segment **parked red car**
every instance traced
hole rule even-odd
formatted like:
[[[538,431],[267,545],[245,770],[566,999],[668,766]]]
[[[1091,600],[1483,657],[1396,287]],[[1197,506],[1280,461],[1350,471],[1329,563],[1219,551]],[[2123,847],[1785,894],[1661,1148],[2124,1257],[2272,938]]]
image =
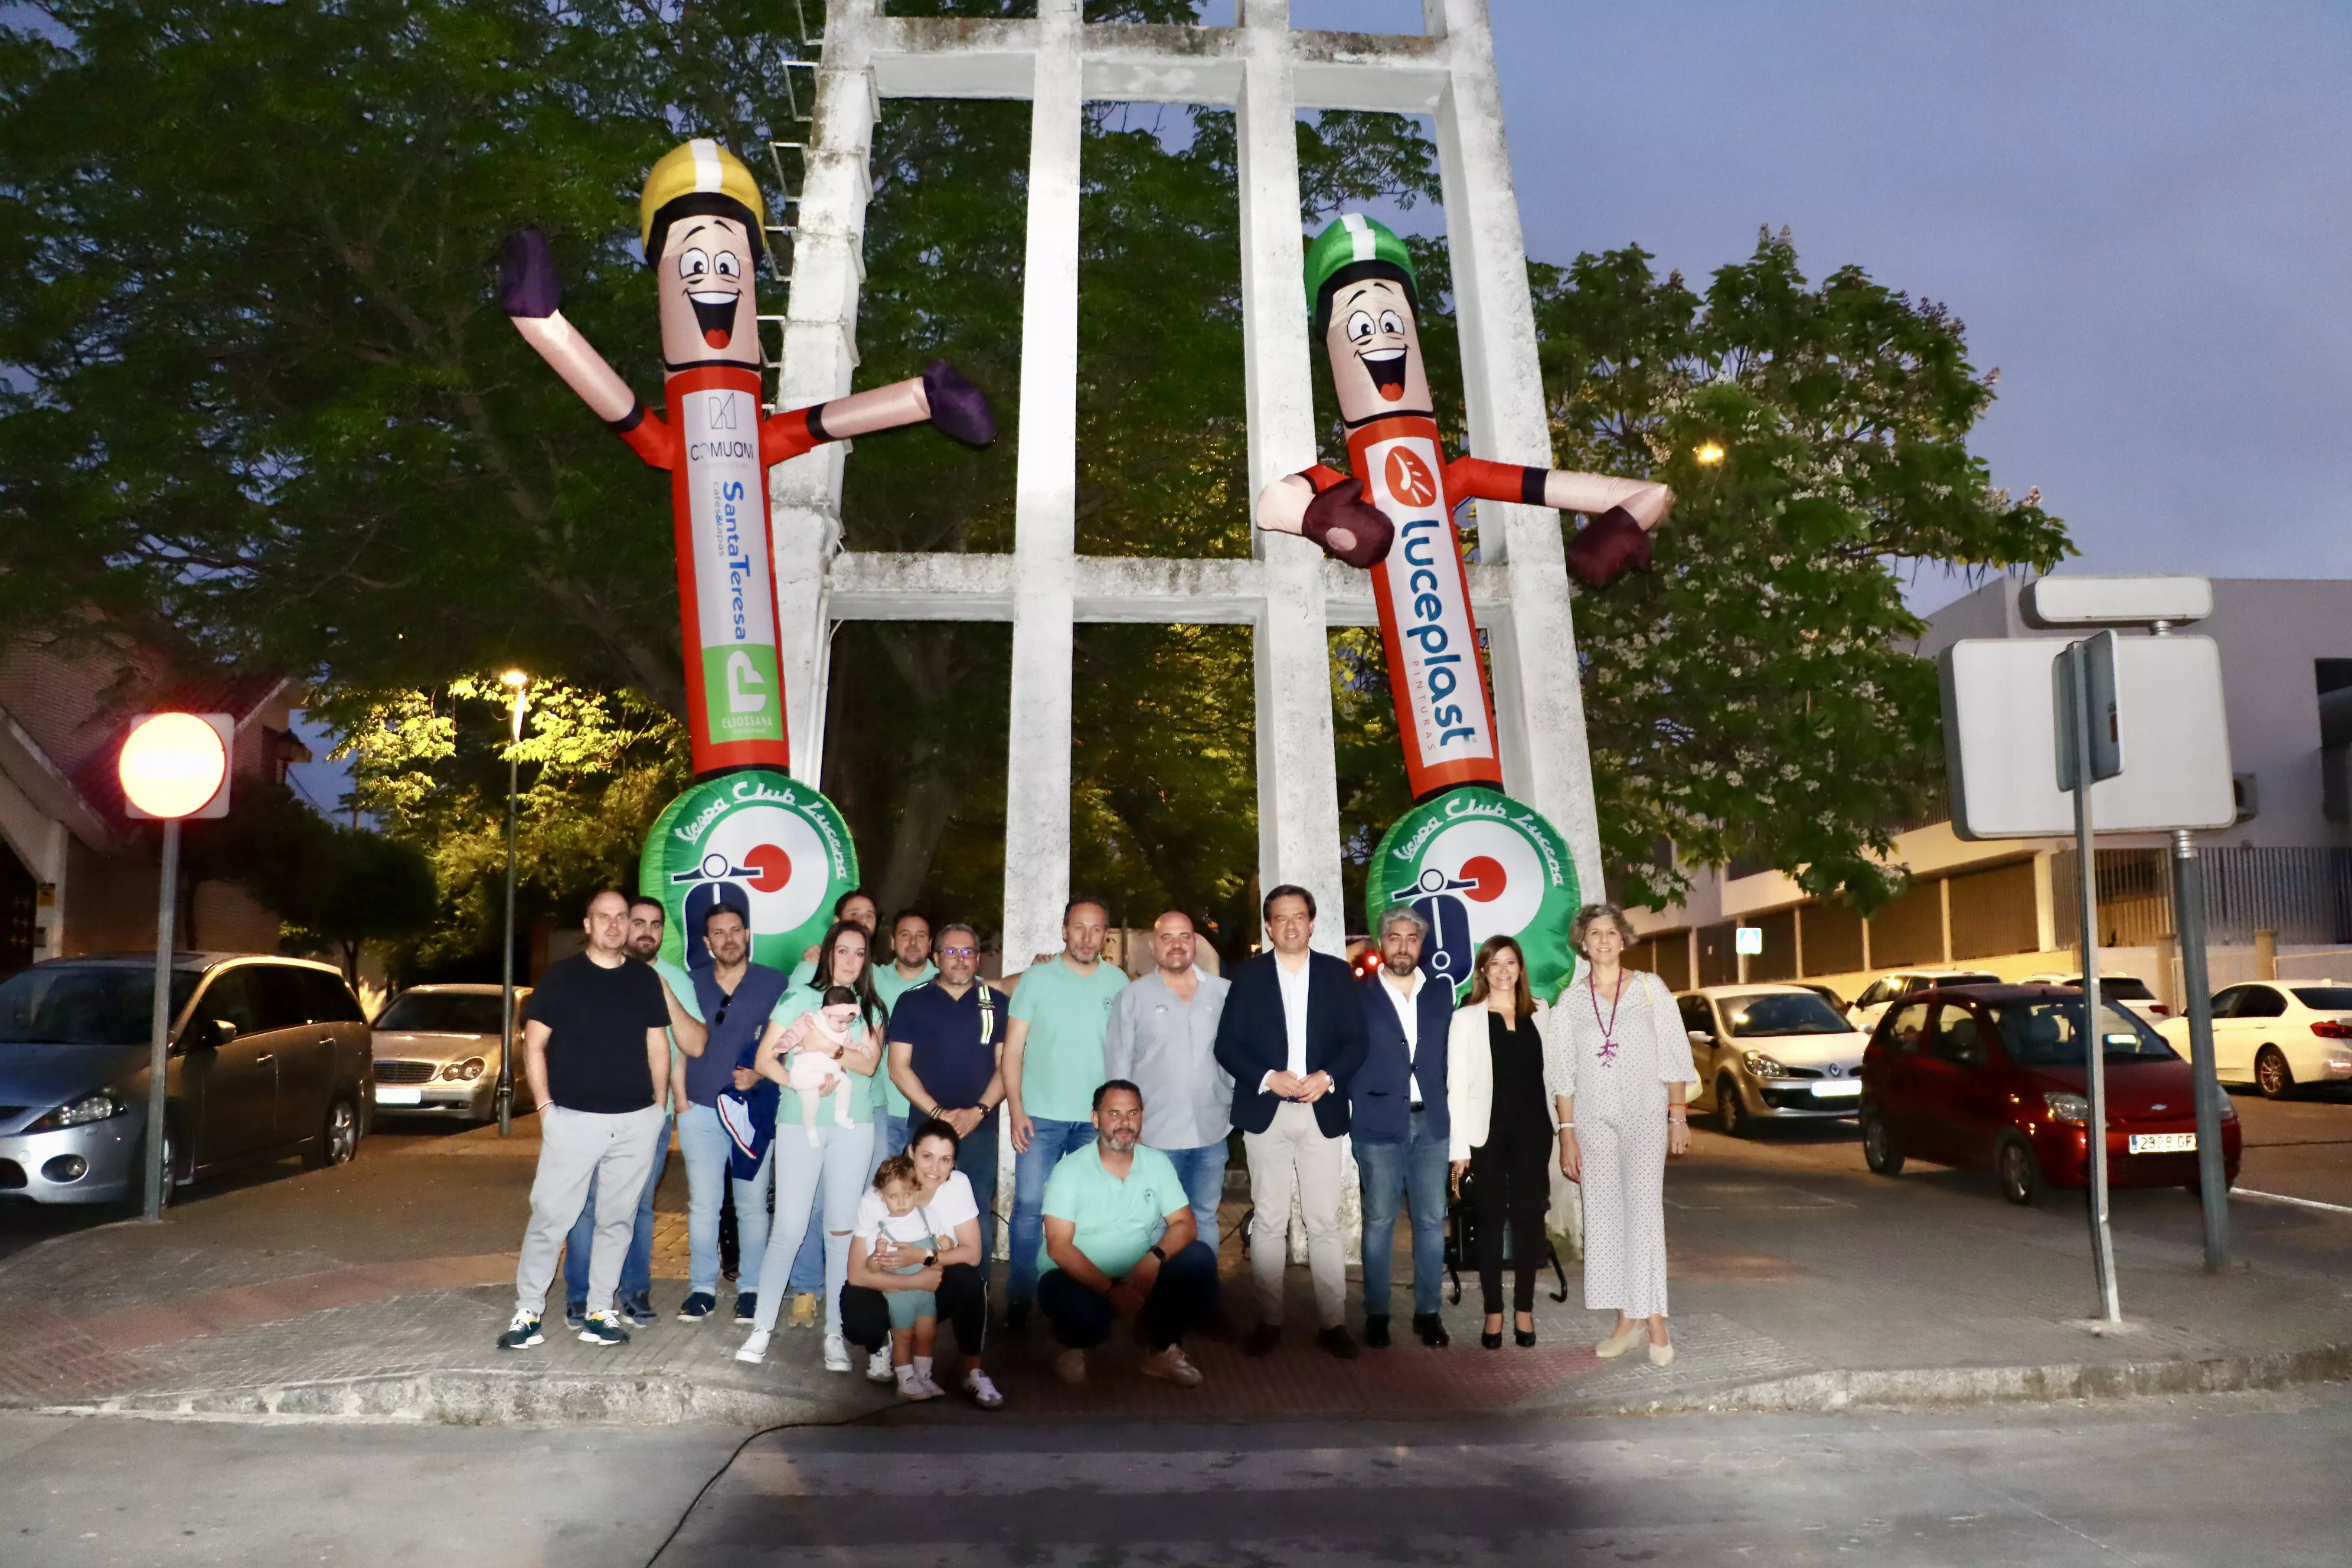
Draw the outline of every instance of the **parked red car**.
[[[2006,1198],[2032,1205],[2047,1187],[2081,1188],[2088,1183],[2087,1081],[2081,992],[2072,987],[2033,984],[1956,986],[1903,998],[1883,1016],[1864,1056],[1859,1119],[1866,1163],[1877,1173],[1895,1176],[1912,1157],[1949,1165],[1993,1168]],[[2199,1186],[2191,1067],[2138,1017],[2103,1000],[2109,1181],[2112,1187]],[[2234,1184],[2241,1164],[2242,1133],[2234,1110],[2224,1099],[2221,1126],[2226,1178]]]

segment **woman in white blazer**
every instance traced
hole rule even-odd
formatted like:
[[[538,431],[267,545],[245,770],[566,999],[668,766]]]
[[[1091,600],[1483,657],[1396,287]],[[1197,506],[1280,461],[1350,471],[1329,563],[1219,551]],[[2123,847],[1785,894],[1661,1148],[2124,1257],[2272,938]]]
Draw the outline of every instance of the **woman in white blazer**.
[[[1647,1330],[1650,1361],[1664,1366],[1675,1355],[1668,1333],[1663,1180],[1666,1158],[1685,1152],[1690,1140],[1685,1095],[1696,1075],[1687,1037],[1669,989],[1657,974],[1624,969],[1619,959],[1634,936],[1622,912],[1614,905],[1596,904],[1582,908],[1571,927],[1571,942],[1588,959],[1550,1013],[1547,1074],[1558,1102],[1560,1170],[1581,1186],[1584,1219],[1584,1298],[1587,1310],[1617,1308],[1618,1322],[1594,1349],[1603,1358],[1624,1354]]]
[[[1506,1224],[1509,1225],[1514,1264],[1515,1338],[1521,1347],[1536,1343],[1532,1308],[1537,1278],[1549,1252],[1544,1231],[1555,1133],[1546,1078],[1545,1009],[1530,994],[1523,954],[1515,939],[1496,935],[1479,948],[1471,996],[1451,1021],[1447,1051],[1451,1163],[1457,1192],[1465,1171],[1472,1174],[1480,1281],[1486,1317],[1480,1342],[1490,1351],[1502,1346],[1502,1254]]]

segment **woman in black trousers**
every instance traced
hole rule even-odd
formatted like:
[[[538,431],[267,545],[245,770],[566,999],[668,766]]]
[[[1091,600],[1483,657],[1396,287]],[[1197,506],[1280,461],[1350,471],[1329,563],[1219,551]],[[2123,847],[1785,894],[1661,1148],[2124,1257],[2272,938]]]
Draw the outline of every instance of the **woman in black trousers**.
[[[1536,1283],[1549,1251],[1544,1226],[1556,1137],[1544,1076],[1543,1006],[1530,996],[1522,952],[1514,939],[1496,935],[1480,947],[1470,999],[1454,1016],[1448,1041],[1448,1089],[1452,1166],[1457,1186],[1465,1170],[1473,1177],[1478,1267],[1486,1316],[1480,1342],[1490,1350],[1502,1346],[1502,1254],[1507,1224],[1514,1266],[1514,1337],[1521,1347],[1536,1343],[1533,1311]]]
[[[1003,1398],[982,1366],[987,1305],[986,1258],[982,1255],[977,1207],[968,1178],[955,1168],[960,1140],[952,1126],[936,1118],[917,1127],[908,1149],[916,1168],[919,1204],[953,1229],[954,1246],[939,1250],[936,1268],[915,1275],[896,1272],[924,1261],[919,1248],[898,1247],[868,1224],[883,1212],[877,1194],[869,1193],[861,1204],[840,1305],[843,1337],[873,1357],[889,1344],[892,1326],[885,1291],[924,1288],[935,1291],[939,1316],[953,1329],[964,1365],[963,1394],[982,1410],[1001,1409]],[[868,1376],[886,1358],[871,1363]],[[889,1381],[887,1367],[876,1381]]]

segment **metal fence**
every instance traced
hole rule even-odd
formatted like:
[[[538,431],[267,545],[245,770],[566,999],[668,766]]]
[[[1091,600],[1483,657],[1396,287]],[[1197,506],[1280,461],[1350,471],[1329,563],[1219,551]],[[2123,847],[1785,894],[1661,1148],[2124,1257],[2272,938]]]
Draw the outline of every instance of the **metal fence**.
[[[2352,943],[2352,848],[2211,848],[2199,850],[2204,871],[2208,942],[2216,946],[2251,944],[2257,931],[2271,931],[2281,945]],[[2165,849],[2101,849],[2095,858],[2101,946],[2147,946],[2174,936],[2172,858]],[[2056,854],[2053,872],[2058,943],[2065,948],[2079,944],[2076,853],[2069,848]]]

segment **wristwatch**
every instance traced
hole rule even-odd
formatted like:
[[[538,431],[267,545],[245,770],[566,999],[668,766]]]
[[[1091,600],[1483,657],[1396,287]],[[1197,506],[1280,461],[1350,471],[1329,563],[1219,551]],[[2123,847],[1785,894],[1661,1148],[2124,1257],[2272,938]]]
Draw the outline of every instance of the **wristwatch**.
[[[1160,1245],[1155,1244],[1149,1248],[1149,1254],[1157,1258],[1164,1264],[1167,1260],[1167,1256]]]

